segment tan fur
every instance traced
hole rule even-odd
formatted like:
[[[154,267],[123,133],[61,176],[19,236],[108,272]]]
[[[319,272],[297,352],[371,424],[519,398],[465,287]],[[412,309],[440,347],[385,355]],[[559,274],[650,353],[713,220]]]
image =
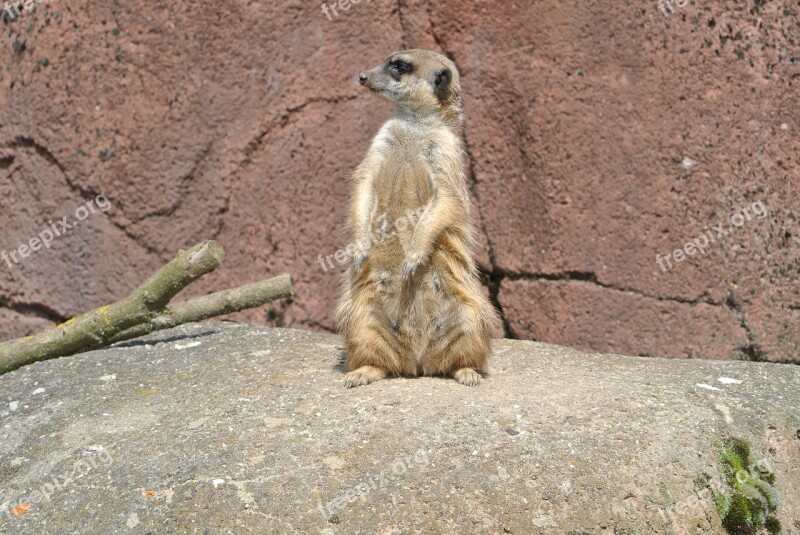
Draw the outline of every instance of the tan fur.
[[[477,370],[485,370],[490,353],[490,338],[500,328],[497,313],[482,292],[472,254],[473,234],[465,176],[463,143],[461,137],[461,93],[458,71],[451,61],[435,52],[410,50],[392,54],[381,65],[361,75],[362,82],[376,95],[397,105],[397,114],[381,127],[362,163],[356,168],[348,224],[354,243],[363,245],[343,280],[336,321],[346,343],[346,387],[360,386],[391,376],[448,375],[469,387],[481,381]],[[397,59],[411,66],[413,70],[398,77],[398,69],[406,69]],[[383,231],[393,236],[375,240]],[[401,219],[409,224],[404,228],[396,223]]]

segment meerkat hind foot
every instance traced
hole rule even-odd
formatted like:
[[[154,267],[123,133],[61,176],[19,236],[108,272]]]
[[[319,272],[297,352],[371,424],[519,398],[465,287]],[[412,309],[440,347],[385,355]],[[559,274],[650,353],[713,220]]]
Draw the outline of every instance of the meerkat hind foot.
[[[364,386],[374,382],[385,378],[387,374],[385,370],[374,366],[363,366],[346,374],[345,379],[345,387],[349,389],[360,386]]]
[[[471,368],[462,368],[451,373],[452,377],[459,383],[466,386],[475,386],[481,383],[482,377],[478,372]]]

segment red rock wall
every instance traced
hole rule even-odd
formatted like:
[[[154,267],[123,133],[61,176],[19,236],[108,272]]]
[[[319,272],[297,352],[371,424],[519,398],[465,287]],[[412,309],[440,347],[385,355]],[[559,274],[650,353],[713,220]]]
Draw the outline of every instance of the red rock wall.
[[[211,237],[221,242],[228,253],[222,268],[189,290],[190,294],[236,285],[286,271],[295,278],[296,299],[237,318],[321,330],[330,329],[339,271],[323,271],[317,256],[332,254],[347,242],[341,231],[350,174],[390,109],[357,86],[355,75],[399,47],[423,47],[445,52],[458,63],[464,80],[472,193],[485,249],[478,252],[490,292],[504,310],[509,334],[593,350],[676,357],[800,361],[800,135],[800,3],[796,1],[696,1],[665,15],[654,0],[633,3],[592,0],[481,2],[363,1],[328,21],[318,2],[281,1],[155,2],[90,2],[86,0],[50,0],[3,24],[0,72],[0,249],[12,251],[97,195],[106,194],[112,205],[16,264],[0,263],[0,338],[26,334],[123,295],[181,248]],[[663,272],[655,262],[718,223],[759,200],[768,211]]]

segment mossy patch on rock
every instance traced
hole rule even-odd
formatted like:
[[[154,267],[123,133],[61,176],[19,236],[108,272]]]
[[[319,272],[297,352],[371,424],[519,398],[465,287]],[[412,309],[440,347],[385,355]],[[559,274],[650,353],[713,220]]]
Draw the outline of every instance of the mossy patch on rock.
[[[781,533],[781,525],[774,513],[777,508],[779,497],[774,487],[775,475],[766,462],[753,463],[749,443],[742,439],[728,438],[721,447],[720,460],[723,480],[726,484],[715,493],[716,506],[724,527],[732,535],[752,535],[765,528],[772,534]]]

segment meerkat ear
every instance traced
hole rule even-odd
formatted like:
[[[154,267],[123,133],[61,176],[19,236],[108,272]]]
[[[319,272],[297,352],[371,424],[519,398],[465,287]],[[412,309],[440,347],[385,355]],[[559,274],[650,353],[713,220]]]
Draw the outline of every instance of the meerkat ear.
[[[452,73],[449,68],[445,68],[436,75],[434,86],[434,91],[440,102],[444,102],[449,97],[449,91],[452,80]]]

